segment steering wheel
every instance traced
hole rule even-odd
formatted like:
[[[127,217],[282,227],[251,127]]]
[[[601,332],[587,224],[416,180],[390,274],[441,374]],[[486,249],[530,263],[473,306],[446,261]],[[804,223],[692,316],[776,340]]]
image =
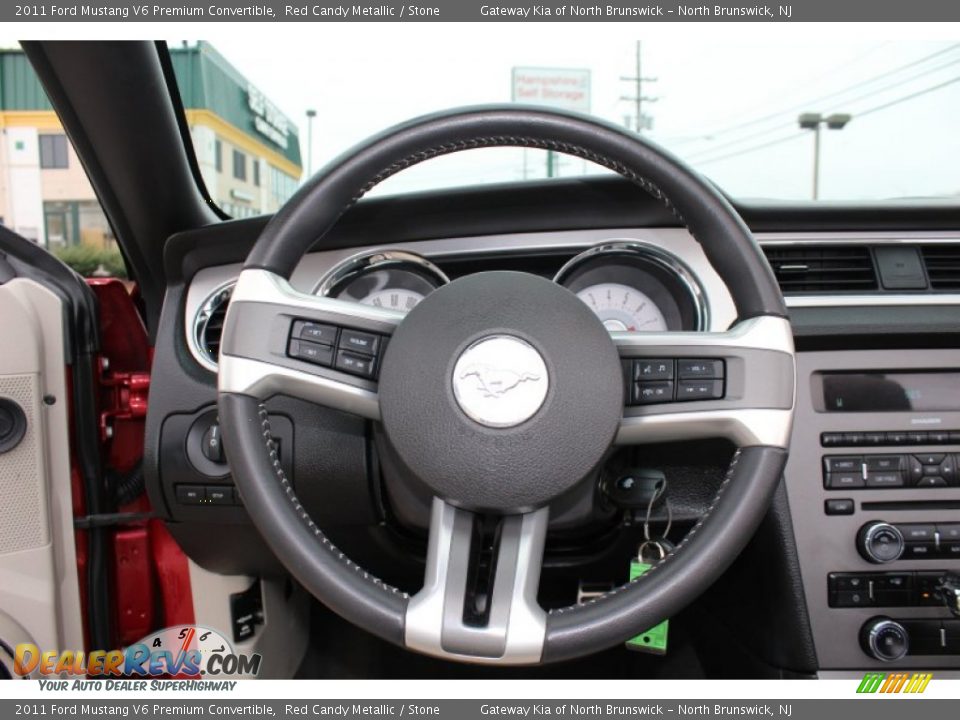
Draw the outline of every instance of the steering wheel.
[[[734,209],[711,185],[677,159],[634,134],[585,116],[517,106],[492,106],[446,111],[399,125],[345,153],[312,178],[270,221],[244,264],[227,311],[219,362],[219,414],[230,467],[253,523],[291,574],[316,598],[349,621],[397,645],[445,659],[488,664],[535,664],[571,659],[614,646],[676,613],[710,586],[744,548],[767,510],[785,464],[794,407],[795,365],[792,335],[780,289],[755,240]],[[568,290],[538,276],[513,272],[483,272],[458,279],[430,294],[408,314],[302,293],[287,282],[301,258],[367,190],[405,168],[442,154],[496,146],[539,148],[586,158],[629,179],[670,207],[700,244],[733,298],[738,319],[726,332],[608,332],[586,305]],[[673,552],[647,573],[606,594],[579,605],[545,611],[536,600],[550,508],[594,470],[612,446],[723,436],[738,447],[714,502]],[[294,396],[382,423],[382,433],[409,475],[433,494],[424,585],[413,597],[390,586],[349,560],[311,519],[280,464],[263,401],[276,393]],[[724,361],[724,397],[671,404],[625,406],[627,359],[679,357]],[[379,344],[379,376],[364,377],[290,356],[298,321],[367,333],[365,342]],[[481,613],[467,589],[478,518],[493,516],[499,524],[491,584]]]

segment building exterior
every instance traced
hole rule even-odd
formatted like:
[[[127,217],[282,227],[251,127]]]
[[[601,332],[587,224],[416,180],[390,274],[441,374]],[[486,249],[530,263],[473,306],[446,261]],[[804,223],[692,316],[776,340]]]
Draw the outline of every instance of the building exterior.
[[[201,173],[211,198],[231,217],[246,217],[275,211],[294,193],[302,173],[298,128],[209,44],[203,43],[169,49]],[[110,227],[77,156],[25,55],[19,50],[0,50],[0,224],[53,250],[72,245],[85,244],[103,247],[113,242]]]

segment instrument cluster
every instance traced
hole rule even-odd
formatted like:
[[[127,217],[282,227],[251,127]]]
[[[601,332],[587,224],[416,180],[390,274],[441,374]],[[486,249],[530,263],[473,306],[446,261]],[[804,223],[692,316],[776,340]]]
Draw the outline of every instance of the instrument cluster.
[[[594,246],[570,259],[552,279],[577,295],[598,317],[610,332],[704,331],[708,326],[708,310],[703,290],[693,273],[678,258],[658,247],[635,241],[611,241]],[[353,256],[333,268],[319,281],[316,294],[407,312],[413,309],[427,294],[450,281],[443,271],[430,260],[418,254],[402,250],[375,250]]]

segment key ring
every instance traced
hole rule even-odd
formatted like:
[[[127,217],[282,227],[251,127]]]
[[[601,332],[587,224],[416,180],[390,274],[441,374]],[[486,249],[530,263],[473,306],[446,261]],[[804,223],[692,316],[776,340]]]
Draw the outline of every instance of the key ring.
[[[643,532],[645,544],[653,541],[650,535],[650,521],[653,508],[659,498],[663,496],[667,488],[667,482],[664,478],[659,484],[648,504],[643,525]],[[665,500],[667,515],[666,527],[663,533],[663,538],[666,539],[672,526],[672,511],[670,507],[669,502]]]
[[[642,562],[647,562],[644,556],[644,551],[649,547],[655,547],[659,554],[658,562],[666,558],[666,550],[661,543],[657,541],[645,540],[638,549],[637,557]]]

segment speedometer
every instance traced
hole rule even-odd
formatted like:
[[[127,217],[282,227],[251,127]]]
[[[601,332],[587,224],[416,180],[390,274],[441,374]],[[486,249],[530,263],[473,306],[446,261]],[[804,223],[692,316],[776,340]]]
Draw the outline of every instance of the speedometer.
[[[613,240],[595,246],[574,257],[561,268],[554,279],[579,297],[599,318],[610,332],[702,331],[708,328],[708,310],[704,294],[697,278],[681,260],[660,247],[639,241]]]
[[[653,300],[638,289],[617,283],[607,282],[588,286],[576,293],[594,312],[600,319],[608,330],[637,332],[666,331],[668,327],[664,314]]]

